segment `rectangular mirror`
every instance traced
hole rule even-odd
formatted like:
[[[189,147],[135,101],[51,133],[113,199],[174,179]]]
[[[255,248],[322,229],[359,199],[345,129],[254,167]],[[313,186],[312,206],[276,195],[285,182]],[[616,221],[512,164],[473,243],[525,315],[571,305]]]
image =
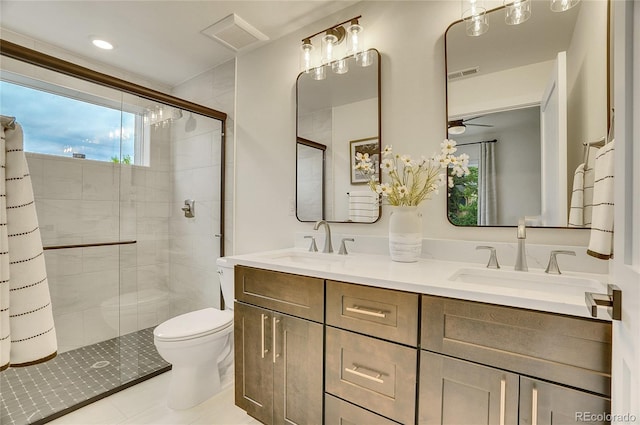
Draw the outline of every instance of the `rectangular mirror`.
[[[371,156],[380,158],[380,54],[372,49],[366,52],[372,60],[368,66],[361,66],[362,62],[353,57],[347,57],[348,72],[341,74],[333,73],[330,65],[325,65],[324,79],[314,79],[315,73],[301,73],[297,80],[297,149],[296,214],[299,221],[316,221],[322,219],[333,222],[373,223],[380,217],[380,207],[374,193],[370,191],[366,181],[356,174],[354,152],[368,152]]]
[[[453,23],[445,33],[448,137],[458,143],[458,154],[464,152],[470,155],[471,175],[455,179],[454,187],[449,189],[447,209],[450,223],[462,226],[516,226],[519,218],[526,217],[527,225],[537,227],[568,227],[574,175],[579,165],[587,161],[587,169],[592,168],[596,149],[607,137],[609,125],[609,2],[605,0],[583,1],[565,12],[551,12],[548,1],[531,0],[531,18],[518,25],[508,25],[505,21],[505,7],[487,12],[488,31],[480,36],[468,36],[463,20]],[[574,227],[590,227],[586,219],[583,225]]]

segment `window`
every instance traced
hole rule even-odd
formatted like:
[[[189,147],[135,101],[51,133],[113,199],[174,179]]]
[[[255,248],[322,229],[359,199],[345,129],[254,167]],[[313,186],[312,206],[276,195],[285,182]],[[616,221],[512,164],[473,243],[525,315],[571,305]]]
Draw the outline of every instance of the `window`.
[[[43,154],[83,158],[100,161],[149,165],[140,155],[135,155],[142,150],[136,144],[143,144],[143,120],[141,112],[126,112],[120,103],[64,88],[40,83],[34,85],[47,88],[34,88],[8,81],[0,81],[0,114],[14,116],[23,127],[24,135],[25,151]]]

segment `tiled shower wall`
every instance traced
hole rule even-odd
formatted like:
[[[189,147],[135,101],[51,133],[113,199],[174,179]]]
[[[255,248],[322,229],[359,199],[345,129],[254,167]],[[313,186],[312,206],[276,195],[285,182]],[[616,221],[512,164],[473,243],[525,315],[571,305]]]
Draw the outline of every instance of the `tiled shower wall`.
[[[135,240],[137,244],[81,248],[70,248],[45,251],[48,275],[60,352],[90,344],[154,325],[168,317],[168,270],[170,183],[169,138],[167,129],[160,129],[152,136],[154,146],[151,152],[151,167],[145,167],[27,153],[44,247],[50,246]]]
[[[233,252],[232,241],[233,178],[235,82],[235,60],[231,60],[174,88],[172,95],[227,113],[226,128],[222,129],[219,122],[197,120],[195,129],[189,132],[183,117],[180,125],[176,126],[172,152],[174,177],[170,227],[171,238],[170,273],[171,310],[174,315],[210,306],[219,306],[220,290],[216,269],[216,260],[219,256],[219,235],[224,238],[226,256]],[[221,159],[220,133],[225,130],[225,227],[221,233],[219,212]],[[196,200],[196,217],[192,219],[184,218],[180,209],[187,198]]]

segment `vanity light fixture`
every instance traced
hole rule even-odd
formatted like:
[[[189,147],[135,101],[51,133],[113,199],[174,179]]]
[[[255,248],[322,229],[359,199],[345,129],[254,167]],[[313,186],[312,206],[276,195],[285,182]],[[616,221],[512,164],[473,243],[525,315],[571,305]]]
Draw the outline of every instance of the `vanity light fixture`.
[[[487,32],[489,27],[486,16],[486,8],[483,0],[462,0],[462,18],[466,25],[466,33],[470,36],[479,36]]]
[[[529,19],[531,15],[531,4],[530,0],[504,0],[505,12],[505,20],[506,24],[511,25],[517,25],[523,23]]]
[[[362,66],[370,66],[373,62],[373,56],[365,51],[362,26],[359,22],[361,16],[357,16],[348,20],[318,32],[303,39],[300,52],[300,71],[306,73],[310,73],[313,79],[320,80],[326,78],[326,68],[330,67],[336,74],[343,74],[348,72],[348,57],[355,57],[357,63]],[[319,56],[315,51],[312,41],[315,37],[319,37],[321,47]],[[346,47],[341,43],[346,40]],[[345,30],[344,24],[348,24]]]
[[[579,3],[580,0],[550,0],[550,9],[555,12],[562,12],[570,9]]]

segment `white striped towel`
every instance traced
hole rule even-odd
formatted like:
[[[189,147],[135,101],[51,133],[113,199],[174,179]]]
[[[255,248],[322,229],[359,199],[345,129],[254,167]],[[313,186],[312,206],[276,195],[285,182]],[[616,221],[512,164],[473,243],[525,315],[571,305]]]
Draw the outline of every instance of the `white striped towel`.
[[[583,202],[584,206],[583,215],[583,225],[587,228],[591,227],[592,221],[593,200],[595,171],[594,172],[594,167],[589,167],[588,164],[585,164],[584,177],[584,183]]]
[[[614,142],[613,140],[598,150],[595,163],[595,172],[592,221],[590,238],[587,253],[592,256],[601,259],[608,259],[612,257],[613,252],[612,248],[614,219]]]
[[[349,220],[353,222],[373,222],[378,218],[379,212],[378,198],[376,193],[369,191],[353,191],[349,193]]]
[[[576,169],[574,173],[573,187],[571,197],[569,217],[569,227],[584,227],[584,170],[585,164],[581,163]]]
[[[1,156],[2,175],[0,179],[0,194],[4,194],[1,211],[0,226],[5,229],[0,233],[0,273],[2,316],[0,316],[2,333],[0,337],[0,367],[17,366],[24,366],[45,361],[55,356],[58,351],[43,250],[34,201],[33,190],[26,160],[23,149],[23,134],[21,126],[16,123],[15,129],[6,129],[1,125]]]

